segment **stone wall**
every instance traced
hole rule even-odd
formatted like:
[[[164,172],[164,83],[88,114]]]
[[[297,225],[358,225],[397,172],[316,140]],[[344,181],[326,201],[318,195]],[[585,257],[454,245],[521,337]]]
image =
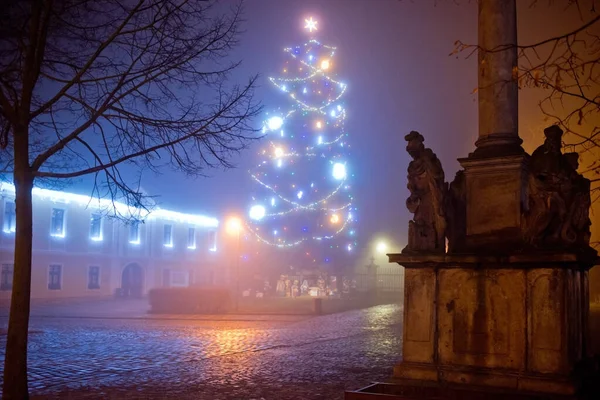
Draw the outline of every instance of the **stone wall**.
[[[460,263],[459,257],[440,256],[417,265],[414,255],[411,260],[405,260],[406,278],[403,362],[395,368],[395,377],[502,387],[545,392],[570,393],[575,389],[568,377],[577,361],[589,353],[589,338],[586,334],[588,313],[588,271],[577,267],[577,263],[567,261],[568,257],[554,256],[546,262],[539,261],[525,269],[526,260],[500,259],[469,257]]]

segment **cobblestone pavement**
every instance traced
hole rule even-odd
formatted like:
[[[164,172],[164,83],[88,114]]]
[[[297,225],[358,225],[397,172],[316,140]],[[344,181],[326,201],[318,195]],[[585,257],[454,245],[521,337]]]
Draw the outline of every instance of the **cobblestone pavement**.
[[[262,321],[195,321],[34,318],[31,324],[29,355],[29,383],[33,398],[102,399],[317,399],[342,399],[344,390],[357,389],[373,382],[390,377],[392,367],[401,353],[401,308],[396,305],[385,305],[366,309],[293,321],[280,320]],[[0,336],[0,360],[4,357],[6,337]]]

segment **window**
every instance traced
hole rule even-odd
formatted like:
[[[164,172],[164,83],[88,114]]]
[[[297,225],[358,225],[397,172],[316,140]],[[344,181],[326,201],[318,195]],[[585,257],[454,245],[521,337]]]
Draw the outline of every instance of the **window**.
[[[196,247],[196,240],[195,229],[193,228],[189,228],[188,231],[188,241],[187,248],[190,249],[195,249]]]
[[[93,213],[91,214],[90,223],[90,239],[94,241],[101,241],[103,240],[102,223],[102,215],[97,213]]]
[[[51,236],[65,238],[65,223],[64,225],[65,210],[57,208],[52,209],[51,232]]]
[[[100,267],[98,266],[90,266],[88,272],[88,289],[99,289],[100,287]]]
[[[11,232],[15,232],[16,228],[16,213],[15,202],[6,200],[4,208],[4,222],[3,231],[7,233]]]
[[[1,275],[0,286],[0,290],[6,291],[12,289],[13,276],[14,270],[14,265],[12,264],[2,264]]]
[[[216,232],[214,231],[210,231],[208,234],[208,242],[209,250],[214,252],[215,251],[217,250],[216,245]]]
[[[175,287],[184,287],[188,286],[189,278],[188,273],[185,271],[171,271],[170,278],[171,278],[170,282],[170,286]]]
[[[49,268],[49,274],[48,289],[51,290],[59,290],[61,289],[62,267],[61,265],[50,265]]]
[[[163,242],[164,246],[169,247],[173,247],[172,227],[172,225],[165,224],[164,227],[164,238]]]
[[[129,242],[133,244],[139,244],[140,242],[140,232],[139,221],[134,221],[130,223],[129,232]]]

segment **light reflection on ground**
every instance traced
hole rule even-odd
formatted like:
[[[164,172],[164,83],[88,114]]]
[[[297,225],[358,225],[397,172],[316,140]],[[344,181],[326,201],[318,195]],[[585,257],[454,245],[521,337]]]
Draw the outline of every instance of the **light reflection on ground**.
[[[396,305],[384,305],[367,309],[291,321],[275,317],[268,321],[180,321],[34,318],[31,329],[38,331],[30,338],[30,387],[33,394],[46,398],[69,396],[73,398],[131,398],[282,399],[313,398],[342,399],[344,389],[356,389],[371,382],[389,377],[393,366],[401,353],[401,308]],[[0,346],[4,352],[5,336],[0,336]]]

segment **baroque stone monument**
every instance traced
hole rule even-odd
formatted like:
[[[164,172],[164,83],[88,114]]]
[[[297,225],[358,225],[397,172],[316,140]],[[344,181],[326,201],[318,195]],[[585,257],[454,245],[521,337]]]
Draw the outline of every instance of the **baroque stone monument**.
[[[425,148],[423,135],[413,131],[404,138],[408,143],[406,149],[413,159],[410,163],[408,169],[408,182],[407,186],[410,192],[410,196],[406,201],[406,205],[410,212],[414,214],[414,218],[409,223],[409,241],[403,253],[425,251],[444,254],[446,222],[445,218],[444,201],[447,185],[444,181],[444,173],[440,161],[430,148]]]
[[[577,172],[578,154],[561,152],[562,131],[557,125],[546,128],[544,143],[529,156],[523,149],[518,133],[518,87],[512,73],[517,64],[515,0],[479,0],[479,137],[475,144],[476,148],[468,157],[459,159],[462,168],[451,183],[445,183],[443,168],[434,153],[423,145],[423,136],[415,131],[407,135],[407,150],[412,158],[408,168],[408,210],[415,215],[410,223],[408,244],[401,254],[388,254],[390,261],[406,267],[402,362],[394,367],[394,378],[406,382],[443,386],[466,385],[502,390],[574,395],[578,383],[573,374],[576,364],[588,355],[588,271],[596,262],[597,254],[589,245],[590,182]],[[503,49],[487,53],[484,49]]]

